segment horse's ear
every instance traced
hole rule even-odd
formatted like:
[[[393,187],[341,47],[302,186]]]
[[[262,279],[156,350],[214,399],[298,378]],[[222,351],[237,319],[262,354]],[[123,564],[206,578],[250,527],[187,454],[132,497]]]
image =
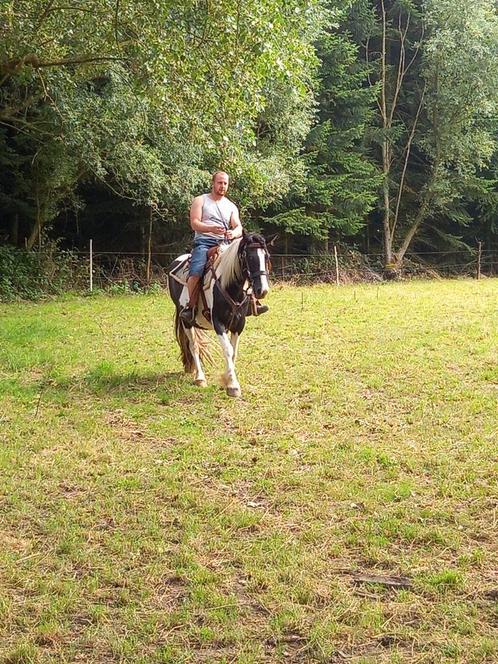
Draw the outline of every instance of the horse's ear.
[[[276,234],[266,239],[266,245],[269,246],[274,246],[275,243],[279,236],[280,235]]]

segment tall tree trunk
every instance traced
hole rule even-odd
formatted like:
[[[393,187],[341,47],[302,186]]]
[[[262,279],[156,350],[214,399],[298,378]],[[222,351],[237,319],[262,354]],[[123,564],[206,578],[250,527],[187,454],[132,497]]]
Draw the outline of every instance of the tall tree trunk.
[[[384,263],[387,268],[393,261],[392,246],[391,221],[390,198],[390,188],[389,184],[390,170],[390,152],[388,140],[385,137],[382,148],[383,170],[384,175],[383,190],[384,216],[383,214],[383,234],[384,256]]]
[[[391,151],[389,134],[391,127],[395,101],[390,112],[388,112],[387,69],[387,18],[384,0],[381,0],[382,28],[381,76],[381,93],[380,108],[383,124],[384,135],[382,145],[382,160],[384,180],[383,183],[383,207],[384,205],[383,226],[384,264],[386,269],[390,269],[392,262],[391,208],[390,191]]]
[[[11,224],[11,229],[10,233],[11,241],[14,246],[17,246],[19,237],[18,238],[19,232],[19,217],[18,213],[15,213]]]
[[[420,43],[414,45],[410,53],[407,49],[409,42],[408,38],[411,19],[410,10],[405,14],[400,10],[396,19],[393,13],[393,3],[381,0],[377,7],[381,24],[380,47],[371,51],[380,64],[380,95],[378,101],[379,114],[383,135],[381,147],[382,155],[383,185],[382,199],[383,215],[383,245],[385,278],[394,278],[401,260],[395,252],[396,230],[411,150],[423,102],[423,92],[418,108],[414,123],[409,133],[406,146],[403,151],[404,162],[399,184],[395,183],[397,175],[392,166],[397,162],[400,149],[399,140],[393,130],[399,114],[399,106],[406,74],[418,57],[424,33],[422,26],[420,36]],[[370,62],[369,44],[367,39],[366,50],[367,66]]]
[[[412,241],[420,226],[427,216],[427,214],[431,198],[429,193],[424,199],[421,205],[413,223],[408,230],[404,238],[400,247],[396,252],[395,259],[396,257],[396,265],[399,269],[403,261],[405,255]]]
[[[151,276],[151,255],[152,241],[153,219],[153,208],[152,203],[149,208],[149,225],[148,232],[147,253],[146,276],[146,280],[147,286],[150,286]]]
[[[35,224],[31,232],[26,244],[26,249],[31,250],[34,246],[36,241],[38,241],[39,249],[41,248],[41,240],[42,218],[42,213],[39,195],[38,189],[36,192],[36,207],[37,211]]]

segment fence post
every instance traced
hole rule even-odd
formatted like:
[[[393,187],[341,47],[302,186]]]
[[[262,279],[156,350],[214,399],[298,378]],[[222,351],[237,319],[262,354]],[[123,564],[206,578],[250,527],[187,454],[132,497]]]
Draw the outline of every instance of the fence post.
[[[480,280],[481,276],[481,270],[482,250],[482,243],[480,240],[478,243],[478,250],[477,271],[477,280]]]
[[[89,284],[90,292],[94,291],[93,290],[93,241],[94,240],[90,239],[90,244],[89,248],[90,252],[89,271]]]
[[[337,247],[338,246],[334,245],[334,256],[335,260],[336,276],[336,285],[339,286],[339,269],[338,258]]]
[[[153,208],[151,203],[149,213],[149,223],[148,246],[147,253],[146,276],[146,281],[147,287],[149,287],[151,278],[151,254],[152,238],[153,216]]]

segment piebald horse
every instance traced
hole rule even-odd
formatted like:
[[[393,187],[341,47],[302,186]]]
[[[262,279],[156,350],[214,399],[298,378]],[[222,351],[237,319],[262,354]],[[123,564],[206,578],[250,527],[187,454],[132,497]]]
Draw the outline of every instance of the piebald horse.
[[[269,292],[268,272],[269,268],[269,255],[265,238],[257,233],[244,233],[242,237],[220,246],[218,257],[208,264],[203,280],[202,291],[199,296],[195,321],[191,326],[181,320],[179,313],[189,300],[186,283],[188,276],[188,254],[180,256],[170,266],[168,278],[169,292],[176,308],[174,323],[176,338],[180,348],[182,362],[186,373],[193,373],[195,385],[206,387],[207,383],[201,360],[210,358],[207,330],[214,330],[220,343],[225,359],[225,369],[223,380],[228,396],[241,397],[241,389],[236,374],[235,365],[240,334],[244,330],[246,315],[256,312],[255,299],[263,299]]]

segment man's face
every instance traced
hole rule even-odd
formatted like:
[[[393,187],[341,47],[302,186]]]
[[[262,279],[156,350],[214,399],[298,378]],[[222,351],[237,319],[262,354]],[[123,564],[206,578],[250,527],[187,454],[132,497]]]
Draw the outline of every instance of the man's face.
[[[224,196],[227,192],[229,180],[228,175],[223,173],[219,173],[215,176],[212,187],[213,193],[219,196]]]

